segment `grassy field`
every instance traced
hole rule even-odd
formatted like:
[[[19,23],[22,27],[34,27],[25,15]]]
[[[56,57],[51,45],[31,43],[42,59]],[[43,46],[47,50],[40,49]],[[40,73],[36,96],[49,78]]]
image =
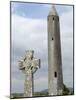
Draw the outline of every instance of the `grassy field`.
[[[37,92],[33,94],[33,97],[48,97],[48,92]],[[23,93],[15,93],[11,95],[11,99],[21,98],[25,98],[23,96]],[[63,96],[64,95],[73,95],[75,93],[71,93],[67,94],[67,92],[64,92]]]
[[[48,96],[48,92],[35,92],[33,95],[33,97],[43,97]],[[15,99],[16,98],[23,98],[23,93],[13,93],[12,95],[11,93],[11,98]]]
[[[45,90],[40,92],[35,92],[33,95],[33,97],[48,97],[48,89]],[[66,95],[74,95],[74,91],[71,87],[71,89],[66,87],[64,84],[63,91],[63,96]],[[10,98],[13,99],[20,98],[24,98],[23,93],[12,93]]]

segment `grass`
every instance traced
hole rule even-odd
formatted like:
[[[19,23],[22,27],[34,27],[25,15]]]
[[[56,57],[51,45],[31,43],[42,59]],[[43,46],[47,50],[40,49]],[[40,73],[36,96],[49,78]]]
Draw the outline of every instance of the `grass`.
[[[49,96],[47,91],[43,91],[41,92],[35,92],[33,95],[33,97],[48,97]],[[66,95],[74,95],[74,91],[70,91],[64,84],[63,89],[63,96]],[[15,93],[11,94],[11,99],[15,99],[24,98],[23,93]]]

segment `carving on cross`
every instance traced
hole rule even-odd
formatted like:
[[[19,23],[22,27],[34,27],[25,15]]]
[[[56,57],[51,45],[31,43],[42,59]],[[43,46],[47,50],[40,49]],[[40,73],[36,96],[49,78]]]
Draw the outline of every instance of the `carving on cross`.
[[[24,73],[28,73],[26,72],[31,71],[33,73],[35,73],[36,72],[39,67],[40,69],[40,59],[38,59],[34,58],[34,51],[32,50],[28,50],[27,49],[26,54],[20,61],[19,59],[19,69],[23,71]]]

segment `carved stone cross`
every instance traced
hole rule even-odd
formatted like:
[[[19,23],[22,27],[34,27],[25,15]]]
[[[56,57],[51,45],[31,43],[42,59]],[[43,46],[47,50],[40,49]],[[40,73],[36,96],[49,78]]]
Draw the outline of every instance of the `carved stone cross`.
[[[19,59],[19,69],[23,71],[23,72],[26,76],[24,86],[24,97],[32,97],[33,95],[33,87],[34,89],[33,82],[33,75],[37,70],[40,66],[40,59],[38,59],[34,58],[34,51],[32,50],[28,50],[27,49],[26,54],[20,61]]]

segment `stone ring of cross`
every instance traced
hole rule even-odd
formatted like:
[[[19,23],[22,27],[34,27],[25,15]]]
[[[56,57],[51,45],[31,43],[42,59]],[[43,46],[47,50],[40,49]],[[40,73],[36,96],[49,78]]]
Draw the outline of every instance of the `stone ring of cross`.
[[[35,73],[40,66],[40,59],[37,59],[33,57],[34,51],[27,51],[26,56],[22,58],[22,59],[18,61],[19,63],[19,69],[26,73],[30,71],[33,73]]]

